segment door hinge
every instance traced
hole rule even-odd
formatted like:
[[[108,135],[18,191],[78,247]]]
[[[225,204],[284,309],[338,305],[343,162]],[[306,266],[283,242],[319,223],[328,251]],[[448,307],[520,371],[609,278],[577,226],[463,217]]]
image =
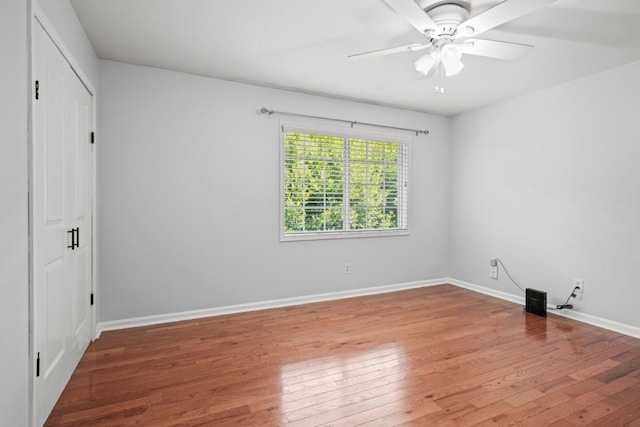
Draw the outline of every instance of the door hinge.
[[[38,100],[39,98],[39,82],[37,79],[35,82],[35,99]]]
[[[40,375],[40,354],[38,351],[37,355],[36,364],[36,377],[39,377]]]
[[[93,306],[94,304],[94,295],[92,292],[90,295],[90,305]]]
[[[91,132],[90,135],[90,143],[93,144],[95,143],[95,132]]]

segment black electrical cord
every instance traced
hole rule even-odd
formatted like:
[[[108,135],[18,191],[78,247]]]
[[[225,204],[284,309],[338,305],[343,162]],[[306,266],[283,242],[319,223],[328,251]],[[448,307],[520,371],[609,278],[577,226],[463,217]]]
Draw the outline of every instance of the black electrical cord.
[[[572,309],[574,304],[569,304],[570,299],[577,297],[576,290],[578,290],[581,288],[579,286],[575,286],[571,294],[567,299],[564,304],[558,305],[554,308],[561,310],[562,309]],[[501,265],[509,279],[523,292],[526,294],[526,290],[511,276],[503,262],[499,258],[495,258],[495,261]]]
[[[571,293],[571,294],[567,299],[564,304],[558,305],[555,307],[558,309],[572,309],[573,305],[568,303],[572,297],[573,298],[577,297],[576,290],[580,289],[580,287],[576,286]]]
[[[524,288],[512,277],[503,263],[499,258],[495,258],[495,259],[502,267],[509,278],[522,292],[526,294],[526,292]]]

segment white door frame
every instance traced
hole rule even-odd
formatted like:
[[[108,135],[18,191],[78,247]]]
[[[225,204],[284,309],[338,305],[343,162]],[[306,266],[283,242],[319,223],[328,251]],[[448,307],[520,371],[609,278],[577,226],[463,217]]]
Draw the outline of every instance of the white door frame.
[[[28,103],[29,109],[29,208],[29,317],[30,326],[29,330],[30,382],[29,423],[34,426],[35,418],[34,392],[35,380],[34,364],[35,359],[34,340],[34,289],[33,239],[33,166],[32,156],[33,148],[33,130],[34,126],[32,106],[34,93],[34,89],[31,84],[32,78],[33,49],[30,47],[29,55],[30,88],[29,93],[30,98]],[[34,26],[39,24],[45,30],[81,82],[92,96],[93,132],[95,132],[97,121],[96,107],[97,103],[97,93],[92,83],[76,60],[44,13],[34,1],[29,1],[31,5],[30,19],[28,26],[30,46],[32,45]],[[92,254],[91,287],[94,298],[94,305],[90,307],[91,318],[90,333],[92,341],[98,338],[96,331],[97,319],[97,300],[99,296],[97,284],[97,244],[98,240],[97,229],[97,187],[96,182],[97,172],[97,136],[96,142],[90,151],[90,168],[89,175],[90,183],[92,238],[91,246]]]

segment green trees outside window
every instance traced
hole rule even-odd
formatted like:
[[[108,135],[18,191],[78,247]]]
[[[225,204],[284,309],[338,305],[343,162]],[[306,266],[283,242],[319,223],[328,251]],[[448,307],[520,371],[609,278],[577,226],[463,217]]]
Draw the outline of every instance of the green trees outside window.
[[[307,133],[284,132],[284,234],[354,231],[406,229],[407,191],[407,148],[405,144]]]

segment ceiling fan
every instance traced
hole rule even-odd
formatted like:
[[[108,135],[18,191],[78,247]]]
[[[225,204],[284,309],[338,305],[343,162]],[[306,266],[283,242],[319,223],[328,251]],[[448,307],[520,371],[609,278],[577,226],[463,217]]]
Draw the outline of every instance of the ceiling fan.
[[[426,55],[420,57],[415,63],[416,70],[429,77],[435,74],[439,76],[452,76],[463,70],[462,54],[470,54],[505,60],[516,60],[530,50],[534,46],[524,44],[475,38],[480,34],[556,1],[554,0],[505,0],[480,14],[470,17],[470,0],[447,0],[443,1],[425,0],[384,0],[388,5],[426,38],[426,42],[421,44],[412,44],[355,54],[348,57],[366,57],[427,50]],[[436,91],[443,93],[442,87],[436,86]]]

